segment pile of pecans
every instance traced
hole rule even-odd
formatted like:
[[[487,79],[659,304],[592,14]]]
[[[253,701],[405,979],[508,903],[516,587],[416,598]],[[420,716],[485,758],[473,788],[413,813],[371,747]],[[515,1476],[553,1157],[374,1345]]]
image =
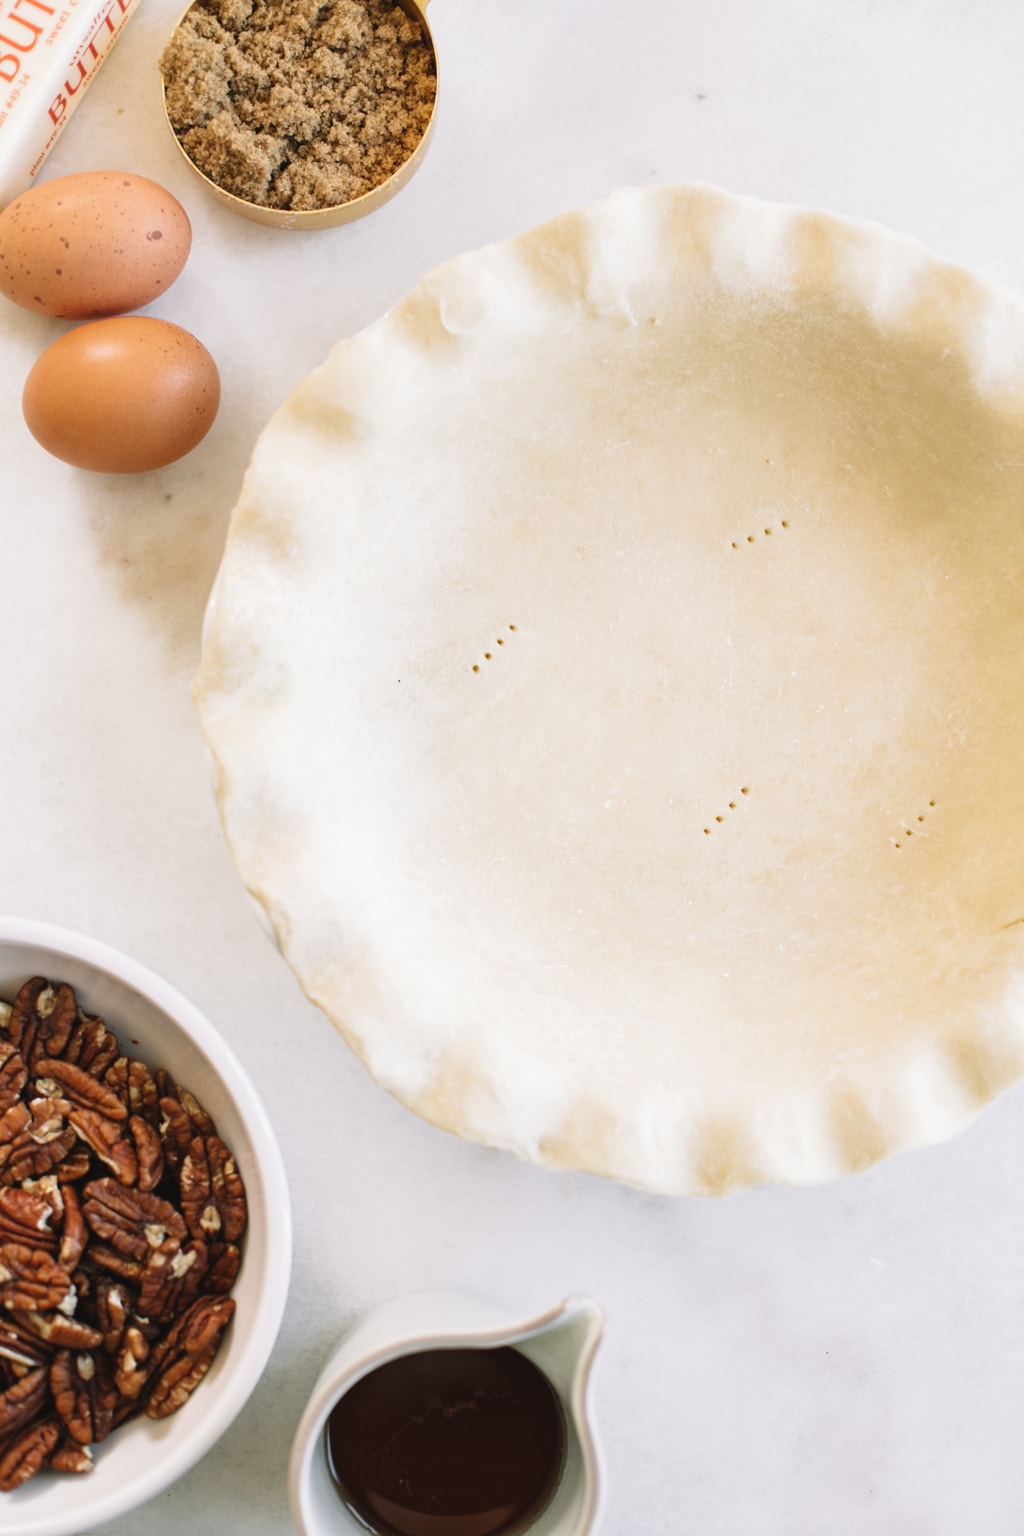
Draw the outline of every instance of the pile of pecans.
[[[207,1372],[235,1308],[229,1293],[240,1267],[240,1241],[247,1222],[246,1194],[234,1158],[199,1103],[164,1072],[128,1055],[101,1019],[82,1012],[72,986],[35,977],[24,984],[11,1006],[0,1002],[0,1492],[14,1489],[44,1467],[81,1474],[93,1466],[89,1447],[136,1414],[159,1420],[178,1410]]]

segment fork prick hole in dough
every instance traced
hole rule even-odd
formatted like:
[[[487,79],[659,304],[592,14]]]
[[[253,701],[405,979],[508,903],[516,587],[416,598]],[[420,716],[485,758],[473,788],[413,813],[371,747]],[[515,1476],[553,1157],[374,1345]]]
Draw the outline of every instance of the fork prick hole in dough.
[[[936,808],[936,800],[929,800],[927,810],[924,812],[917,814],[916,819],[917,824],[921,825],[927,820],[927,811]],[[903,824],[901,830],[907,838],[914,836],[913,828],[909,825]]]
[[[771,537],[774,531],[773,527],[767,526],[760,531],[766,537]],[[756,543],[756,535],[750,534],[745,537],[745,542],[752,544]],[[737,550],[742,546],[739,540],[734,540],[729,544],[732,549]],[[788,529],[790,525],[788,520],[781,520],[779,526],[783,529]]]
[[[495,640],[495,645],[503,647],[506,642],[505,637],[499,635]],[[494,658],[494,652],[488,651],[483,653],[483,660],[489,661]],[[473,673],[480,673],[481,667],[479,663],[473,663],[471,669]],[[517,627],[514,623],[510,623],[506,626],[509,632],[515,632]]]
[[[716,814],[714,818],[715,824],[723,824],[726,817],[722,814]],[[737,808],[739,802],[733,801],[728,801],[728,810],[733,810]],[[704,835],[711,836],[712,827],[706,826],[702,828]],[[749,793],[749,789],[745,787],[740,790],[741,795]]]

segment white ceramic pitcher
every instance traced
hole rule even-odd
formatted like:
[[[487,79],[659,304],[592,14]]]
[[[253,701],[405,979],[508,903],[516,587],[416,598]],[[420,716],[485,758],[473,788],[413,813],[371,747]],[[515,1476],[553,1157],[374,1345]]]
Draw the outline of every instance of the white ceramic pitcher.
[[[554,1497],[529,1527],[529,1536],[592,1536],[597,1530],[604,1498],[601,1456],[590,1403],[591,1368],[605,1321],[600,1307],[585,1297],[569,1297],[549,1310],[525,1320],[511,1318],[506,1309],[483,1299],[447,1293],[426,1293],[395,1300],[363,1316],[342,1340],[319,1375],[294,1439],[289,1472],[292,1517],[299,1536],[366,1536],[366,1528],[345,1508],[330,1474],[326,1451],[326,1423],[335,1404],[360,1378],[394,1358],[429,1349],[513,1346],[543,1372],[559,1396],[564,1411],[568,1442],[565,1468]]]

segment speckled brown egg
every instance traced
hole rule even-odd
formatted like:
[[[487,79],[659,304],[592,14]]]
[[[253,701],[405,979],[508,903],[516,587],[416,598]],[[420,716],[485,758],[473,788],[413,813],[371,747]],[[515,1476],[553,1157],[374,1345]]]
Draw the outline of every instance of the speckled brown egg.
[[[57,339],[39,357],[28,376],[23,393],[23,413],[30,432],[49,453],[80,468],[118,474],[152,470],[172,462],[192,450],[207,433],[217,413],[220,396],[219,374],[210,353],[192,334],[175,324],[151,317],[131,316],[105,319],[74,328]]]
[[[150,303],[171,285],[185,264],[191,245],[191,226],[186,212],[172,195],[152,181],[125,171],[81,172],[38,183],[0,212],[0,292],[22,307],[50,317],[85,319],[126,313]]]

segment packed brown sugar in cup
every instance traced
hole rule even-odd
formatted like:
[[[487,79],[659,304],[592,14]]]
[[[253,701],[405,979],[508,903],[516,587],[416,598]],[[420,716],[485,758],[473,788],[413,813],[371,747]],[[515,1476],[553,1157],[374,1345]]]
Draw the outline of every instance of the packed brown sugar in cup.
[[[177,138],[196,167],[227,193],[265,207],[299,211],[336,207],[375,189],[389,179],[414,153],[429,126],[436,92],[436,68],[431,45],[421,25],[389,0],[197,0],[179,24],[160,59],[168,116]]]

